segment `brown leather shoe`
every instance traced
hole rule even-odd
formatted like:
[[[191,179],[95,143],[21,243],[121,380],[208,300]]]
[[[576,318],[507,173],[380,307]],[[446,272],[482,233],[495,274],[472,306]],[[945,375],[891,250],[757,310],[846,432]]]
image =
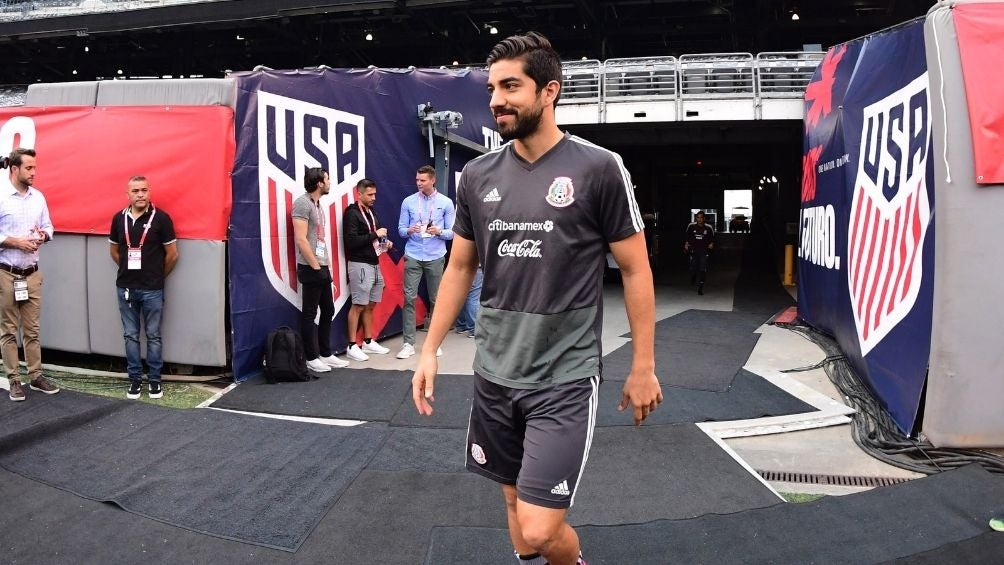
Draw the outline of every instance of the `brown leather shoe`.
[[[28,388],[48,394],[53,394],[58,393],[60,389],[54,384],[48,380],[43,375],[31,380]]]
[[[8,377],[9,383],[9,398],[13,401],[24,401],[26,397],[21,383],[19,377]]]

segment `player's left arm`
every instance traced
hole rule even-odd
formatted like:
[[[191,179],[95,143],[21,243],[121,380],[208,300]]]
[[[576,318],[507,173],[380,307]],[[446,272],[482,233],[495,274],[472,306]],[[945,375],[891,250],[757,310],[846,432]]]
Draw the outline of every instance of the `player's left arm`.
[[[620,269],[624,290],[624,300],[631,331],[633,353],[631,369],[624,386],[623,393],[618,409],[623,410],[630,405],[633,409],[634,423],[639,426],[664,398],[655,372],[654,349],[654,284],[647,254],[643,232],[639,231],[624,239],[610,243],[610,249]]]

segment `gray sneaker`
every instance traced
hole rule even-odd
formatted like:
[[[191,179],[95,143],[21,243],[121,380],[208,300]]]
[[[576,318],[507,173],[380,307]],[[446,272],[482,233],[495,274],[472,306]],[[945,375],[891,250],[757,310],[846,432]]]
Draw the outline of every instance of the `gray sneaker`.
[[[21,383],[19,377],[9,377],[9,398],[13,401],[24,401],[26,397]]]
[[[60,389],[53,383],[43,376],[39,376],[29,382],[29,388],[33,390],[42,392],[46,394],[53,394],[58,393]]]

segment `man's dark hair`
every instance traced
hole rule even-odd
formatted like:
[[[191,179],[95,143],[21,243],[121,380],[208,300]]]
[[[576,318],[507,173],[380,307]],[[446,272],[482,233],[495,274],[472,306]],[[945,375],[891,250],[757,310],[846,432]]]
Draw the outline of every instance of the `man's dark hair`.
[[[36,157],[36,152],[32,149],[20,148],[20,147],[13,150],[8,157],[8,166],[13,167],[21,167],[23,160],[23,156]]]
[[[423,165],[417,170],[417,174],[425,174],[430,175],[434,180],[436,177],[436,172],[435,168],[429,165]]]
[[[704,217],[705,215],[706,214],[702,211],[699,211],[695,213],[695,219],[697,216],[701,216]]]
[[[147,181],[147,177],[143,175],[135,175],[130,178],[128,182],[134,182]]]
[[[361,193],[365,192],[369,188],[373,187],[374,188],[376,187],[376,183],[368,178],[362,178],[356,185],[356,190]]]
[[[305,190],[309,193],[313,192],[318,188],[318,184],[322,182],[327,171],[320,167],[316,167],[312,168],[307,168],[304,180],[304,184]]]
[[[557,81],[560,86],[562,79],[561,62],[559,56],[545,36],[535,31],[530,31],[523,35],[516,35],[508,37],[493,47],[489,54],[487,61],[489,66],[500,60],[519,59],[523,61],[523,70],[525,74],[535,81],[537,94],[551,81]],[[556,107],[560,94],[560,89],[554,103]]]

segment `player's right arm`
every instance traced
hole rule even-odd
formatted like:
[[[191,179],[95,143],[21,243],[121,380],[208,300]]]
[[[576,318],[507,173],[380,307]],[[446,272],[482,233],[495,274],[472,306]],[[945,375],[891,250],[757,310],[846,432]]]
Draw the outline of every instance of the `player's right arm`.
[[[474,242],[456,233],[454,237],[450,260],[439,286],[435,308],[426,340],[423,345],[418,366],[412,379],[413,393],[413,400],[419,413],[423,415],[431,415],[433,411],[431,403],[434,402],[434,383],[438,368],[436,352],[459,313],[466,300],[478,267],[478,259]]]

